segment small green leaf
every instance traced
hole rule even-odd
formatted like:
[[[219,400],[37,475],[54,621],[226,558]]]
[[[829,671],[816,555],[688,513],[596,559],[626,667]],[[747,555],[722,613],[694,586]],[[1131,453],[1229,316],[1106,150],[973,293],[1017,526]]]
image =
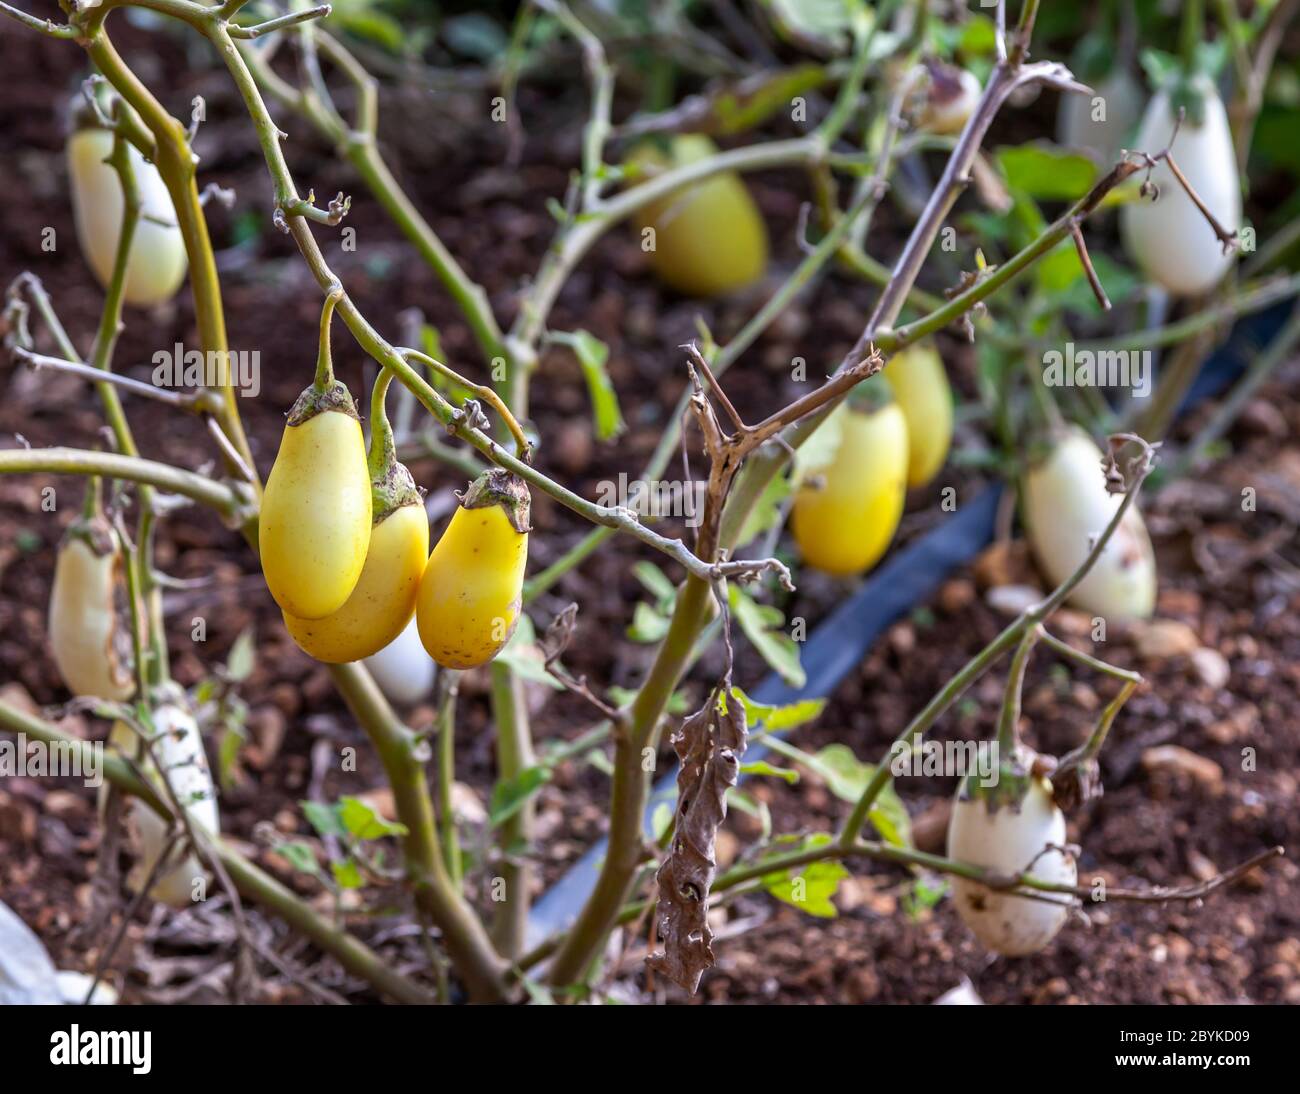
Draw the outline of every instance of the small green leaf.
[[[1093,161],[1085,156],[1063,151],[1049,144],[1039,142],[998,149],[996,155],[1010,189],[1038,200],[1075,201],[1086,193],[1096,178],[1097,168]]]
[[[784,503],[793,492],[790,477],[783,473],[773,477],[758,497],[742,524],[736,543],[736,547],[742,547],[751,542],[758,536],[776,526],[782,516]],[[814,437],[820,434],[820,430]]]
[[[741,765],[740,772],[745,775],[774,777],[782,779],[791,785],[799,781],[799,773],[791,769],[777,767],[765,761],[758,761]]]
[[[660,610],[665,613],[670,612],[675,603],[677,592],[676,587],[657,565],[646,560],[642,560],[635,563],[632,568],[633,575],[656,599]]]
[[[801,665],[799,645],[788,634],[776,629],[784,623],[784,614],[773,607],[759,604],[737,586],[732,584],[729,588],[729,601],[735,620],[758,652],[789,686],[799,689],[806,683],[806,675]]]
[[[584,756],[585,761],[590,765],[607,776],[612,777],[614,768],[609,756],[601,749],[594,748],[587,751]]]
[[[341,820],[338,806],[316,801],[303,800],[299,803],[305,817],[320,836],[342,837],[348,833]]]
[[[830,414],[822,424],[805,443],[795,450],[791,480],[792,489],[832,463],[838,450],[843,433],[844,415],[848,412],[843,404]]]
[[[667,634],[669,627],[669,619],[644,602],[639,601],[635,606],[633,619],[627,630],[628,637],[637,642],[644,643],[657,643]]]
[[[781,706],[757,703],[738,687],[733,687],[732,692],[743,704],[751,730],[760,724],[768,733],[782,733],[812,721],[820,716],[826,705],[826,699],[805,699]]]
[[[447,44],[451,49],[465,57],[478,61],[491,61],[505,53],[509,45],[509,37],[505,30],[485,12],[470,11],[462,14],[450,16],[442,23],[442,34]]]
[[[500,781],[494,786],[489,811],[489,825],[494,828],[515,815],[538,790],[551,779],[552,774],[549,768],[541,765],[536,765],[525,769],[512,779]]]
[[[226,674],[229,680],[236,683],[244,681],[251,673],[255,663],[254,631],[251,625],[239,634],[232,645],[226,664]]]
[[[556,690],[561,690],[562,686],[546,669],[543,655],[537,645],[535,629],[529,616],[521,614],[516,630],[505,647],[498,656],[497,660],[509,666],[516,675],[527,681],[544,684]]]
[[[829,859],[812,863],[798,871],[789,870],[777,871],[762,878],[762,883],[769,894],[811,915],[821,918],[835,918],[838,913],[831,899],[843,879],[850,876],[849,872],[838,860]],[[820,833],[809,837],[804,843],[804,850],[811,850],[829,843],[832,839],[827,833]]]
[[[342,796],[338,804],[338,817],[346,832],[362,840],[378,839],[387,836],[401,836],[407,834],[408,829],[402,824],[388,821],[379,815],[369,804],[358,798],[350,796]]]
[[[344,861],[332,863],[331,868],[335,881],[343,890],[363,888],[364,879],[357,863],[350,858]]]
[[[275,846],[274,851],[284,857],[291,867],[299,872],[314,876],[319,876],[320,868],[316,858],[315,852],[311,845],[303,841],[286,841]]]
[[[592,403],[596,437],[603,441],[618,437],[626,428],[621,412],[617,395],[606,369],[609,353],[608,346],[589,332],[581,329],[574,332],[555,332],[550,335],[551,340],[569,346],[577,358],[585,378]]]

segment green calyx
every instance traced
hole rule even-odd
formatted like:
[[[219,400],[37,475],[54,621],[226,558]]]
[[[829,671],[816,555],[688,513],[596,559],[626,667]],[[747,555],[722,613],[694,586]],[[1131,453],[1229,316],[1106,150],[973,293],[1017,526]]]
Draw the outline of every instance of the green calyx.
[[[81,512],[76,520],[66,529],[62,541],[64,545],[79,538],[99,557],[105,557],[117,551],[118,544],[111,525],[103,511],[102,502],[102,486],[100,476],[91,476],[88,481],[86,493]]]
[[[458,495],[461,507],[467,509],[483,508],[495,505],[502,507],[515,530],[521,535],[530,532],[530,512],[531,500],[527,486],[517,475],[501,468],[491,468],[474,480],[463,494]]]
[[[387,391],[393,376],[391,369],[383,368],[375,381],[371,401],[371,438],[367,461],[371,479],[373,524],[377,525],[403,505],[423,505],[423,496],[408,468],[397,460],[394,436],[385,408]]]
[[[1014,812],[1018,812],[1034,781],[1043,777],[1035,773],[1036,754],[1021,745],[1008,756],[1003,749],[998,751],[996,772],[991,782],[986,776],[974,771],[967,776],[962,785],[959,796],[961,801],[982,801],[990,814],[1002,808],[1009,808]]]
[[[359,415],[352,397],[346,385],[340,381],[332,380],[323,390],[315,384],[303,390],[291,408],[287,422],[291,426],[300,426],[320,414],[326,412],[338,412],[359,420]]]

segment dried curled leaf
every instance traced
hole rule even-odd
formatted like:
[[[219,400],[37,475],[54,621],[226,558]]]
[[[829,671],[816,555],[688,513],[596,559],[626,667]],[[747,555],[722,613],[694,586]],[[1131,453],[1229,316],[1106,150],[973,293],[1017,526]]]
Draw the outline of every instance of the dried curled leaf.
[[[670,854],[657,873],[659,897],[657,916],[664,950],[646,958],[650,967],[691,993],[696,990],[702,973],[713,965],[712,934],[707,921],[707,904],[716,870],[715,835],[727,813],[726,792],[737,783],[740,762],[748,740],[744,707],[724,687],[714,692],[702,709],[685,720],[671,740],[680,762],[675,832]]]

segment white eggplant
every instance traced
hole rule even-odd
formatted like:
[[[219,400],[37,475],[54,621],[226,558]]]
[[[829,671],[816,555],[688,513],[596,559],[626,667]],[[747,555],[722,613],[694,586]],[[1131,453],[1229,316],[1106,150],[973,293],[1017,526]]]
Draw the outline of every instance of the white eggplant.
[[[416,617],[412,617],[404,629],[385,647],[363,661],[381,690],[390,701],[400,707],[412,707],[428,697],[432,693],[437,667],[420,640]]]
[[[1122,149],[1130,146],[1130,137],[1142,113],[1143,91],[1138,81],[1127,69],[1120,67],[1115,69],[1096,85],[1094,95],[1065,93],[1061,96],[1057,121],[1058,142],[1065,148],[1086,153],[1102,166],[1113,165]]]
[[[171,796],[166,794],[162,781],[165,774],[177,801],[185,808],[191,824],[214,836],[220,831],[216,792],[196,720],[180,701],[163,703],[152,713],[156,734],[152,748],[158,767],[145,757],[140,764],[142,769],[171,805]],[[139,854],[127,882],[137,892],[147,881],[166,846],[167,825],[151,808],[133,798],[128,804],[128,816]],[[208,880],[206,872],[197,854],[181,839],[175,847],[187,847],[182,856],[173,848],[171,860],[161,868],[150,891],[150,897],[180,909],[193,901],[196,882]],[[119,721],[113,728],[109,741],[127,755],[135,755],[136,743],[134,730]]]
[[[129,664],[130,636],[122,621],[118,598],[124,592],[123,555],[102,514],[81,518],[70,527],[58,550],[48,612],[49,638],[56,666],[67,688],[76,695],[116,701],[128,699],[135,691],[135,680]]]
[[[1159,198],[1153,202],[1148,198],[1125,205],[1121,213],[1121,230],[1127,253],[1149,277],[1175,295],[1197,295],[1211,290],[1226,273],[1234,260],[1233,252],[1226,253],[1204,215],[1200,212],[1163,161],[1151,173],[1151,180],[1159,189]],[[1200,126],[1185,118],[1171,150],[1177,165],[1211,213],[1228,232],[1240,228],[1242,213],[1240,183],[1232,138],[1225,107],[1211,80],[1203,76],[1195,78],[1192,87],[1204,99],[1204,115]],[[1153,154],[1167,146],[1177,118],[1168,91],[1159,91],[1149,103],[1133,147]]]
[[[1077,868],[1072,856],[1059,850],[1066,842],[1065,817],[1053,801],[1048,780],[1031,777],[1019,805],[1004,803],[992,810],[992,802],[981,796],[956,798],[948,828],[947,857],[984,868],[999,874],[1016,874],[1028,869],[1029,875],[1045,882],[1068,885],[1077,884]],[[1042,950],[1055,936],[1067,920],[1072,901],[1069,895],[1043,892],[1030,899],[997,892],[972,880],[953,877],[954,898],[959,915],[986,948],[1003,956],[1022,956]]]
[[[1060,584],[1079,567],[1123,500],[1121,495],[1106,491],[1101,452],[1084,431],[1072,427],[1058,442],[1046,460],[1029,470],[1021,485],[1022,516],[1027,527],[1030,545],[1044,575],[1053,586]],[[1131,506],[1093,567],[1070,595],[1069,602],[1079,609],[1111,620],[1146,618],[1154,611],[1157,589],[1154,551],[1137,505]]]
[[[183,280],[187,269],[187,255],[170,195],[156,166],[146,160],[134,146],[127,146],[141,207],[131,246],[124,285],[124,301],[133,306],[150,307],[172,299]],[[74,217],[79,245],[99,284],[106,286],[112,277],[125,206],[117,171],[105,161],[112,151],[113,133],[94,127],[77,130],[68,140],[68,159]]]

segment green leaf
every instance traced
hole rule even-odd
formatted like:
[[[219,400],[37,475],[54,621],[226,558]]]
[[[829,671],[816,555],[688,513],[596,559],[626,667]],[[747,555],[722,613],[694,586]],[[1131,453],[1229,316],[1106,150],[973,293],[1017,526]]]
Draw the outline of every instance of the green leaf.
[[[314,876],[319,876],[320,868],[316,858],[315,852],[311,845],[303,841],[285,841],[275,846],[274,851],[284,857],[291,867],[299,872]]]
[[[791,480],[793,488],[832,463],[841,442],[846,405],[842,405],[833,411],[805,443],[795,450]]]
[[[614,767],[608,755],[602,749],[594,748],[587,751],[584,756],[585,762],[607,776],[612,778],[614,771]]]
[[[831,900],[843,879],[851,875],[839,860],[828,859],[812,863],[798,871],[789,870],[777,871],[762,878],[762,884],[770,895],[808,914],[821,918],[835,918],[838,912]],[[829,843],[832,837],[823,832],[808,838],[803,849],[811,850]]]
[[[837,743],[826,746],[808,758],[807,765],[824,781],[835,796],[846,802],[856,803],[862,796],[875,773],[876,766],[859,761],[849,746]],[[911,846],[910,817],[892,784],[887,783],[876,799],[868,817],[883,839],[897,846]]]
[[[347,833],[340,816],[338,805],[307,800],[303,800],[299,803],[305,817],[320,836],[342,837]]]
[[[531,1003],[535,1005],[557,1005],[550,990],[543,983],[524,977],[523,983]]]
[[[366,802],[358,798],[350,796],[342,796],[338,804],[338,812],[339,820],[346,832],[362,840],[378,839],[387,836],[401,836],[407,834],[408,829],[402,824],[384,819]]]
[[[742,525],[736,541],[736,548],[742,547],[751,542],[758,536],[776,526],[783,514],[783,506],[786,500],[793,492],[789,475],[782,473],[773,477],[764,488],[747,515]],[[811,444],[821,434],[820,429],[813,437]]]
[[[232,645],[226,664],[226,674],[229,680],[236,683],[246,680],[251,673],[255,663],[254,629],[251,625],[239,634]]]
[[[806,683],[806,674],[801,666],[799,645],[788,634],[776,629],[784,624],[784,614],[774,607],[760,604],[734,584],[729,589],[729,601],[734,618],[760,655],[791,687],[800,688]]]
[[[791,769],[777,767],[765,761],[758,761],[741,765],[740,772],[745,775],[774,777],[782,779],[791,785],[799,782],[799,773]]]
[[[627,635],[634,641],[642,643],[657,643],[667,634],[670,623],[669,619],[644,602],[640,601],[634,606],[634,617],[627,629]]]
[[[514,779],[499,781],[493,788],[489,812],[489,825],[494,828],[516,814],[537,791],[551,779],[552,774],[548,766],[536,765],[522,770]]]
[[[996,52],[996,27],[994,21],[986,15],[978,13],[971,13],[962,29],[956,44],[957,51],[968,56],[990,56]]]
[[[562,686],[546,669],[543,655],[537,645],[535,629],[528,615],[522,614],[515,632],[497,659],[510,667],[513,672],[524,680],[544,684],[556,690],[561,690]]]
[[[770,811],[767,804],[749,795],[737,787],[730,787],[727,796],[728,807],[758,820],[761,827],[760,842],[767,841],[771,837],[772,824]]]
[[[331,868],[335,882],[344,890],[363,888],[364,880],[358,865],[353,859],[349,858],[345,861],[332,863]]]
[[[740,687],[733,687],[732,692],[742,703],[746,712],[746,717],[751,729],[760,724],[770,733],[782,733],[812,721],[820,716],[826,705],[826,699],[806,699],[780,706],[764,704],[753,701]]]
[[[850,33],[856,16],[862,11],[862,5],[854,0],[764,0],[764,6],[769,9],[776,30],[786,38],[803,47],[838,53],[847,49],[851,39]]]
[[[996,156],[1010,189],[1038,200],[1074,201],[1086,194],[1096,178],[1097,167],[1089,157],[1063,151],[1048,143],[1037,142],[998,149]]]
[[[774,114],[789,109],[792,100],[824,85],[830,76],[822,65],[804,64],[787,69],[761,73],[713,93],[709,98],[707,113],[695,130],[723,136],[732,135],[749,130],[761,124]]]
[[[658,566],[646,560],[642,560],[635,563],[632,568],[633,575],[656,600],[660,611],[666,613],[672,610],[676,600],[677,588]]]
[[[552,341],[566,345],[574,352],[585,378],[592,404],[596,437],[600,440],[605,441],[619,436],[626,428],[621,412],[617,395],[606,369],[609,353],[608,346],[589,332],[581,329],[574,332],[554,332],[549,336]]]

